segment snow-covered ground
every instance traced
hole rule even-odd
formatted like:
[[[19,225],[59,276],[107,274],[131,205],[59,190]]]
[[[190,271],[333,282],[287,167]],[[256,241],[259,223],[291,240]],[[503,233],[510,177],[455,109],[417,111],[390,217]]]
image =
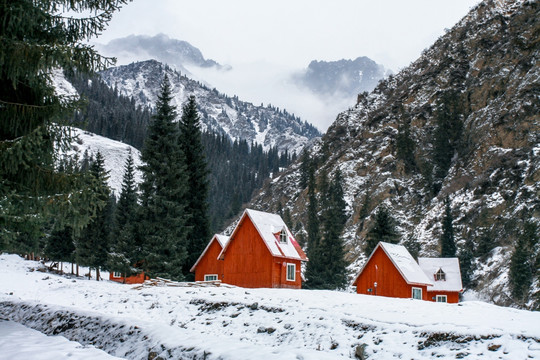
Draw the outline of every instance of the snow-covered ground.
[[[540,313],[500,307],[481,302],[465,302],[456,305],[358,295],[344,292],[277,289],[247,289],[227,286],[213,287],[196,287],[183,284],[152,286],[123,285],[107,281],[88,280],[67,275],[62,276],[39,271],[40,263],[23,260],[16,255],[0,255],[0,318],[18,322],[47,334],[61,335],[85,345],[92,345],[114,356],[130,359],[148,359],[149,355],[163,358],[202,359],[353,359],[357,346],[365,345],[365,353],[372,359],[429,359],[433,358],[500,359],[540,358]],[[2,341],[0,345],[0,354],[9,351],[16,354],[20,343]],[[0,330],[7,325],[0,323]]]

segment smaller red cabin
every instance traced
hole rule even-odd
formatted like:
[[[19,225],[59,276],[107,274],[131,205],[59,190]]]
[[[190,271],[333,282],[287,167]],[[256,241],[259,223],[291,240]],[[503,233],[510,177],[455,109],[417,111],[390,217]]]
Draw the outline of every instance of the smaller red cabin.
[[[122,274],[123,273],[117,272],[110,272],[109,276],[109,280],[122,283],[129,284],[140,284],[144,282],[146,280],[151,279],[143,273],[141,273],[133,275],[127,277]]]
[[[379,242],[353,283],[357,288],[357,293],[363,294],[402,298],[411,298],[431,301],[455,303],[459,302],[459,294],[462,290],[458,258],[419,258],[418,264],[404,246],[387,243]]]
[[[196,262],[193,266],[190,271],[195,273],[195,281],[223,281],[223,261],[218,260],[219,255],[229,240],[229,237],[221,234],[215,234]]]

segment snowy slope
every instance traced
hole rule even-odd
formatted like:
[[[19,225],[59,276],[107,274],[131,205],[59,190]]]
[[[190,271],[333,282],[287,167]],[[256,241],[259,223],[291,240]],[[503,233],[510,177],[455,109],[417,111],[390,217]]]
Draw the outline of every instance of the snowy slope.
[[[150,60],[112,68],[100,73],[103,80],[112,88],[117,89],[120,95],[134,98],[137,105],[154,107],[156,102],[163,76],[167,75],[171,84],[173,96],[172,104],[177,106],[180,113],[182,104],[186,102],[189,96],[195,95],[201,119],[201,127],[203,131],[210,130],[217,133],[226,134],[233,140],[247,140],[248,143],[257,142],[267,151],[272,147],[277,147],[280,151],[299,152],[311,139],[320,135],[319,131],[311,125],[292,114],[271,106],[259,106],[239,100],[236,96],[230,97],[220,93],[216,89],[212,89],[183,75],[169,67],[155,60]]]
[[[61,276],[39,271],[40,263],[23,260],[16,255],[0,255],[0,271],[4,278],[0,285],[0,317],[20,323],[48,334],[58,334],[84,344],[92,344],[115,356],[132,359],[146,359],[152,354],[167,359],[256,359],[353,359],[356,347],[365,343],[366,354],[373,359],[404,358],[424,359],[441,358],[523,359],[540,357],[540,313],[499,307],[480,302],[465,302],[459,305],[434,303],[407,299],[394,299],[339,292],[278,289],[246,289],[227,286],[215,287],[190,287],[185,284],[174,286],[131,286],[106,281],[98,282],[70,276]]]
[[[85,151],[94,156],[99,152],[103,155],[105,168],[109,173],[109,178],[108,183],[114,193],[118,197],[121,191],[126,162],[130,152],[132,154],[135,168],[135,182],[139,184],[142,180],[142,173],[137,169],[142,163],[140,159],[140,151],[129,145],[76,128],[71,128],[72,133],[76,138],[71,145],[71,150],[67,153],[71,156],[77,155],[79,159],[82,159]]]

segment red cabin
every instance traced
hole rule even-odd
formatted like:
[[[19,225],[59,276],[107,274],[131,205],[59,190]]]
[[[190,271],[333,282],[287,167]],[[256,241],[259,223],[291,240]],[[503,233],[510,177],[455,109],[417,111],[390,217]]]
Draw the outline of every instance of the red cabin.
[[[195,272],[195,281],[223,281],[223,261],[216,260],[229,240],[228,236],[217,234],[216,233],[189,272]]]
[[[119,272],[110,272],[109,279],[109,280],[122,283],[129,284],[140,284],[149,279],[150,278],[143,273],[142,273],[126,277],[123,274]]]
[[[218,247],[213,238],[191,271],[195,271],[196,280],[205,279],[205,275],[212,275],[216,270],[223,269],[218,279],[227,284],[250,288],[266,287],[271,288],[301,288],[301,263],[308,260],[306,256],[279,215],[247,209],[243,214],[228,241],[218,255],[214,257],[215,251]]]
[[[462,290],[458,258],[420,258],[418,264],[404,246],[380,242],[375,248],[353,283],[357,288],[357,293],[363,294],[402,298],[411,298],[432,301],[455,303],[459,302],[459,294]]]

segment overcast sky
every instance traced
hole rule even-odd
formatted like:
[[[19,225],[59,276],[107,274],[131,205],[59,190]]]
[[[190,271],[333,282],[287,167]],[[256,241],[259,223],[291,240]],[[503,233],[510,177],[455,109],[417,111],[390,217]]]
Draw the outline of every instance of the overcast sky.
[[[131,35],[152,35],[163,33],[177,39],[187,41],[201,50],[204,56],[219,63],[231,65],[237,71],[224,76],[217,74],[207,74],[214,86],[230,95],[231,91],[248,101],[269,103],[292,110],[324,131],[337,115],[332,108],[328,114],[320,114],[319,108],[325,108],[324,104],[312,104],[311,109],[305,94],[292,94],[285,96],[282,86],[286,78],[285,72],[305,68],[311,60],[325,60],[354,59],[360,56],[367,56],[395,72],[412,62],[443,33],[445,28],[450,28],[465,15],[479,0],[270,0],[134,0],[115,14],[107,29],[96,41],[105,43],[115,38]],[[271,80],[274,84],[263,85]]]

